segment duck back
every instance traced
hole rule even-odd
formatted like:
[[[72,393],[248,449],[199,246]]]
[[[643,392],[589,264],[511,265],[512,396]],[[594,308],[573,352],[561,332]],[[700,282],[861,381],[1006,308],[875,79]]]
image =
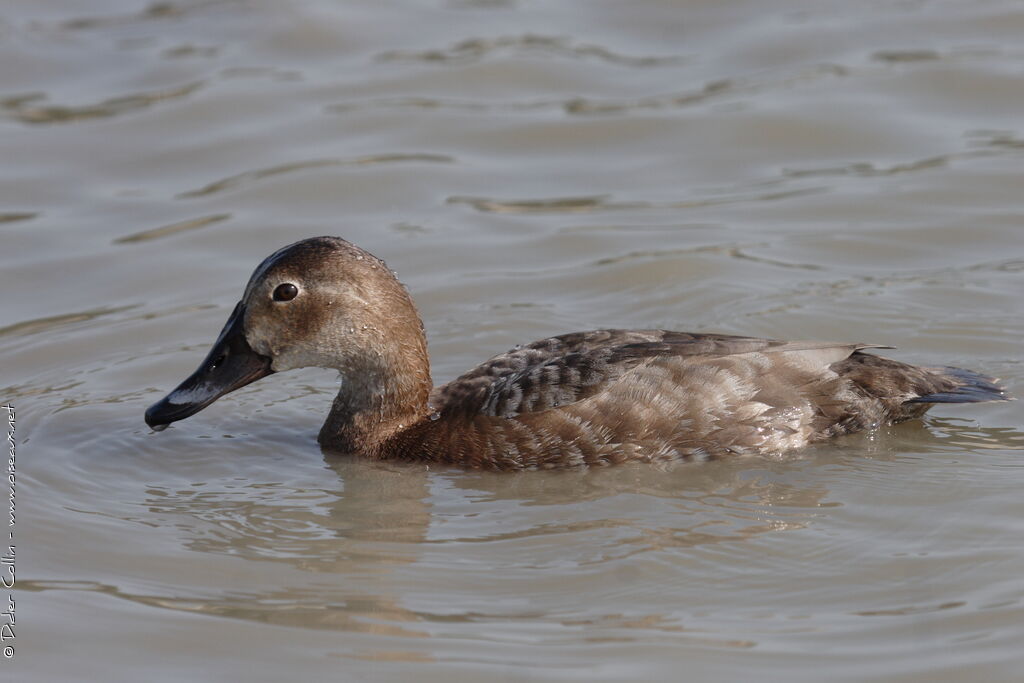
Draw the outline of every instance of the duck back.
[[[381,457],[399,457],[507,469],[607,465],[629,460],[707,459],[742,454],[775,455],[824,439],[920,416],[935,402],[997,400],[1006,397],[992,379],[960,368],[921,368],[863,352],[874,345],[819,342],[786,342],[768,339],[649,330],[599,330],[544,339],[498,355],[431,393],[431,416],[385,443]]]

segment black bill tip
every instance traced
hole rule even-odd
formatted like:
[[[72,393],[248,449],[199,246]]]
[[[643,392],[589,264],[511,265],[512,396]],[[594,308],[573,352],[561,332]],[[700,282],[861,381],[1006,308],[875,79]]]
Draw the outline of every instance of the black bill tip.
[[[245,337],[243,324],[245,307],[240,302],[235,308],[210,352],[197,370],[164,398],[150,406],[145,413],[145,420],[148,426],[155,431],[162,431],[173,422],[184,419],[200,411],[222,396],[273,373],[271,358],[257,353],[250,346]]]

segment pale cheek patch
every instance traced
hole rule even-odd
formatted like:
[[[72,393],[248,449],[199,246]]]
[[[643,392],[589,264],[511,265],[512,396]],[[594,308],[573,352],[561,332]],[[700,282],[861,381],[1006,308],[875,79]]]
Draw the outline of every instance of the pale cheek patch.
[[[295,348],[272,356],[271,368],[276,372],[281,372],[293,369],[309,367],[332,367],[338,362],[327,354],[321,353],[316,349]]]
[[[273,357],[274,354],[267,339],[267,335],[262,333],[261,329],[250,329],[248,325],[244,333],[246,341],[255,352],[261,355]]]

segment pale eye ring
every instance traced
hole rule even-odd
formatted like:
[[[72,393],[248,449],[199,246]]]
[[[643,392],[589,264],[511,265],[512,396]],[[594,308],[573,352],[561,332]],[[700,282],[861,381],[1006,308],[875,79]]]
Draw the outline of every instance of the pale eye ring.
[[[292,283],[283,283],[276,287],[273,292],[273,301],[286,302],[292,300],[298,295],[299,291],[298,287]]]

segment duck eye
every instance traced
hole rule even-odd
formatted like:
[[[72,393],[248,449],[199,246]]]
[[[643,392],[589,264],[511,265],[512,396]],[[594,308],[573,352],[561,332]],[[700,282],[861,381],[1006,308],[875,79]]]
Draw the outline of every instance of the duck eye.
[[[275,288],[273,295],[273,300],[281,302],[289,301],[295,298],[299,291],[296,285],[289,283],[283,283]]]

